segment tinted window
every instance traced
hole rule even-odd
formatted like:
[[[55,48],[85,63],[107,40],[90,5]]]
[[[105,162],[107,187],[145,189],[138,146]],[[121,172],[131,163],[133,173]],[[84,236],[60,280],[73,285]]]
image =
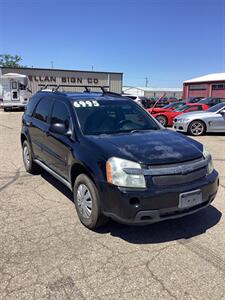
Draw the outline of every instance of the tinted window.
[[[188,109],[192,107],[189,105],[185,105],[181,107],[179,107],[175,110],[174,111],[176,112],[189,110]]]
[[[203,108],[200,106],[192,106],[188,109],[188,111],[192,112],[190,111],[195,111],[199,110],[199,107],[200,107],[200,110]]]
[[[208,109],[209,112],[215,112],[221,109],[221,108],[225,108],[225,103],[220,103]]]
[[[88,135],[109,134],[116,134],[124,132],[130,132],[133,130],[155,130],[160,129],[159,127],[146,111],[145,111],[138,105],[131,101],[122,100],[104,100],[94,101],[90,100],[84,101],[75,101],[74,104],[76,113],[83,133]]]
[[[31,116],[36,105],[40,99],[40,95],[34,95],[29,101],[26,107],[26,114],[30,116]]]
[[[69,127],[70,119],[70,115],[68,110],[66,106],[63,102],[59,101],[56,100],[53,106],[53,108],[51,118],[51,124],[59,123],[61,124],[65,124],[67,128]]]
[[[45,97],[41,99],[36,108],[34,112],[33,117],[41,121],[46,122],[47,122],[48,117],[51,105],[51,99]]]

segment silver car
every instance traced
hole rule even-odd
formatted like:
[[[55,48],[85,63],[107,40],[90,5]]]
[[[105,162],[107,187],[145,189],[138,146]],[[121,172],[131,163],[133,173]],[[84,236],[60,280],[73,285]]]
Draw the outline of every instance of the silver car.
[[[210,108],[206,111],[202,111],[186,113],[179,116],[175,118],[173,123],[173,127],[176,131],[185,132],[189,133],[190,135],[197,136],[205,134],[207,132],[221,132],[225,133],[225,103],[220,103]]]

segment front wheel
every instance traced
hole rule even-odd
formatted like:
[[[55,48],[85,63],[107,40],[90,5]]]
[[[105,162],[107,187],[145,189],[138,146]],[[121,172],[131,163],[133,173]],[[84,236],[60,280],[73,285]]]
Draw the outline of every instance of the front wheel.
[[[167,118],[165,117],[166,116],[160,115],[156,117],[157,121],[161,123],[162,125],[166,127],[168,122]]]
[[[205,123],[199,120],[196,120],[191,122],[188,128],[188,132],[190,135],[197,136],[203,135],[206,131],[206,127]]]
[[[74,201],[77,213],[80,220],[83,225],[90,229],[94,230],[103,225],[107,222],[107,218],[102,214],[100,205],[100,201],[98,191],[95,185],[91,179],[84,174],[80,174],[76,179],[74,186]]]

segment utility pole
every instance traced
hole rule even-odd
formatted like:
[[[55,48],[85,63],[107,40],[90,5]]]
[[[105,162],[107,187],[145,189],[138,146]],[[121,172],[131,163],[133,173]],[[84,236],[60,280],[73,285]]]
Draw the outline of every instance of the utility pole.
[[[92,72],[94,68],[92,64],[91,70],[92,68]]]
[[[51,61],[51,66],[52,70],[54,67],[53,63],[55,62]]]
[[[148,87],[149,78],[147,77],[145,77],[145,87]]]

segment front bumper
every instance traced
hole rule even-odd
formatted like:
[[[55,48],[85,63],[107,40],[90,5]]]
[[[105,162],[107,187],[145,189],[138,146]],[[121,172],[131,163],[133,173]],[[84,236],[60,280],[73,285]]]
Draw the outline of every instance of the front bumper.
[[[100,195],[103,213],[107,216],[121,223],[132,224],[147,224],[160,221],[182,217],[195,212],[208,206],[215,198],[218,188],[219,182],[218,173],[214,170],[211,174],[203,178],[188,184],[181,184],[176,186],[158,187],[152,186],[152,188],[141,190],[134,190],[123,188],[119,188],[106,183],[101,183]],[[201,189],[203,202],[195,206],[184,209],[178,208],[180,193],[196,190],[197,189]]]
[[[186,132],[188,131],[188,125],[190,125],[186,122],[178,122],[174,121],[173,124],[173,129],[177,131]]]

